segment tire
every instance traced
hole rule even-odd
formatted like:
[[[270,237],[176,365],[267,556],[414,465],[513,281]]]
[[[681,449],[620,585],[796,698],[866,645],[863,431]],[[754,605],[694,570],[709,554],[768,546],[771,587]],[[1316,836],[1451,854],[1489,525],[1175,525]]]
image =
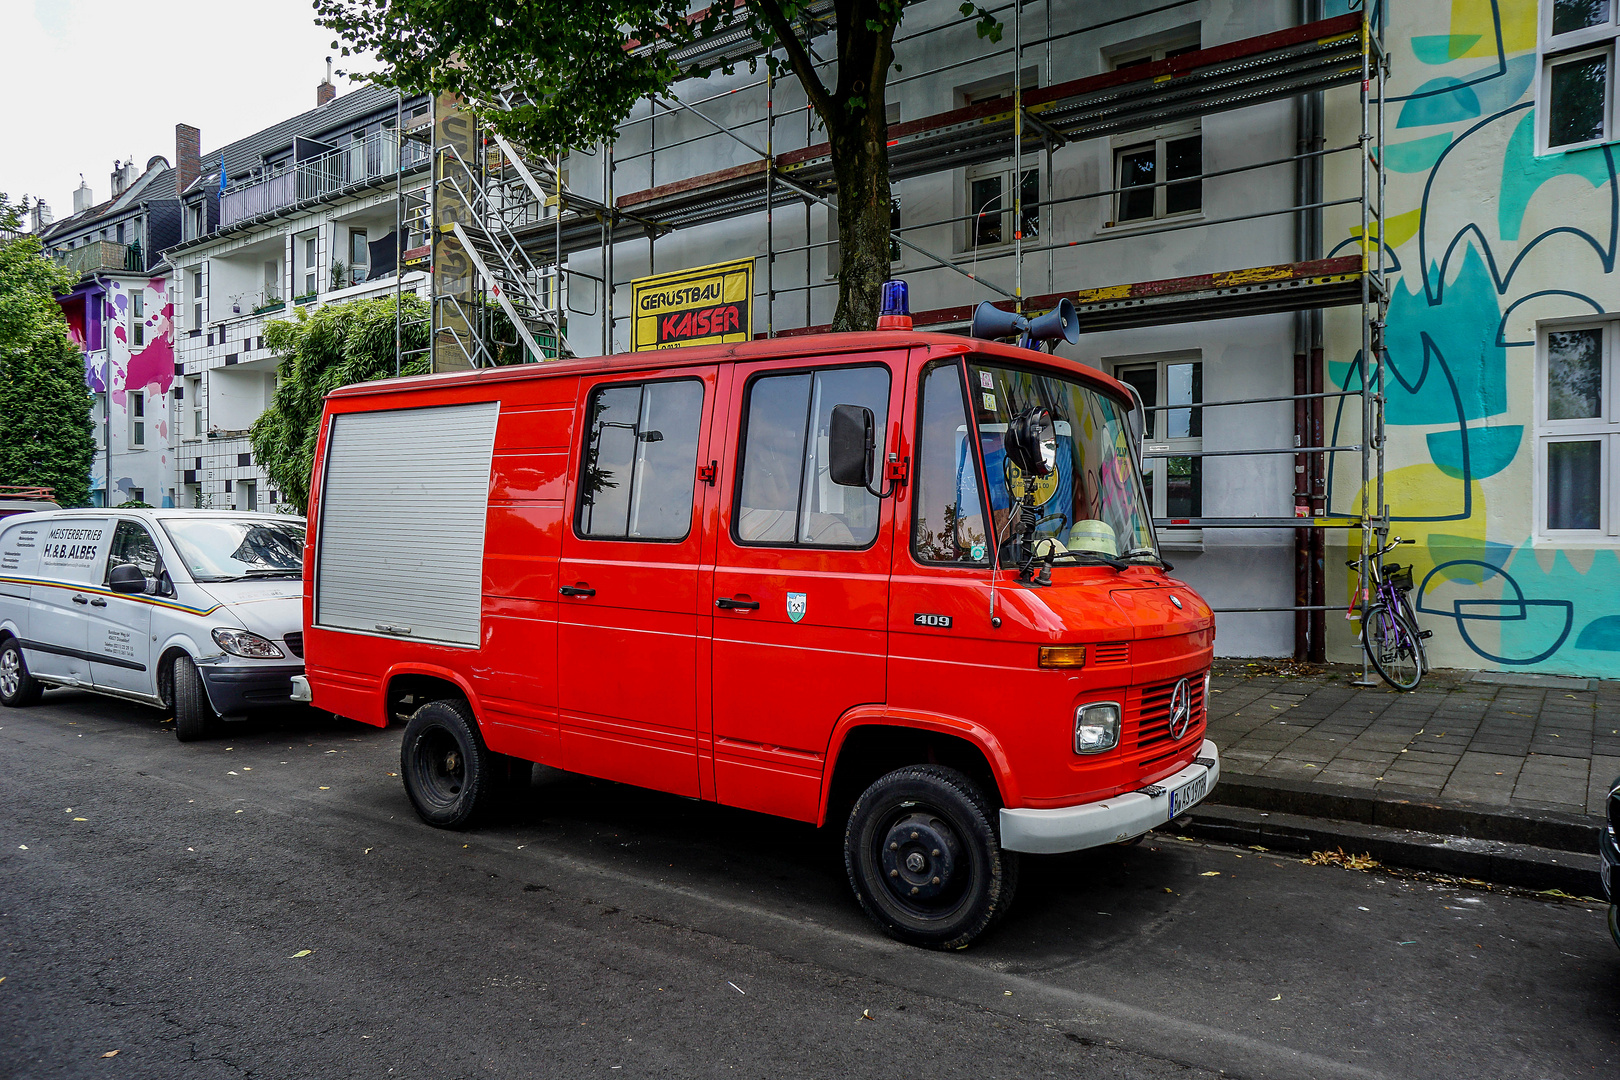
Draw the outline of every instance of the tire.
[[[171,682],[175,720],[175,735],[180,742],[194,742],[216,734],[218,718],[210,703],[200,674],[190,657],[182,655],[174,659],[171,670]]]
[[[400,773],[413,807],[424,822],[439,828],[464,831],[474,825],[508,784],[511,758],[487,750],[469,706],[462,700],[447,699],[429,702],[418,709],[407,724],[402,741]]]
[[[0,703],[8,707],[28,707],[39,703],[45,687],[33,678],[28,672],[21,648],[16,638],[7,638],[0,646]]]
[[[1414,689],[1420,682],[1424,669],[1416,630],[1404,615],[1383,604],[1377,604],[1368,610],[1363,620],[1362,637],[1363,648],[1373,667],[1384,680],[1397,689],[1407,691]]]
[[[938,949],[958,949],[970,944],[1008,909],[1017,887],[1017,856],[1001,850],[989,802],[974,781],[955,769],[925,764],[898,769],[876,780],[855,802],[847,822],[844,845],[845,863],[852,889],[866,914],[888,935],[903,942]]]

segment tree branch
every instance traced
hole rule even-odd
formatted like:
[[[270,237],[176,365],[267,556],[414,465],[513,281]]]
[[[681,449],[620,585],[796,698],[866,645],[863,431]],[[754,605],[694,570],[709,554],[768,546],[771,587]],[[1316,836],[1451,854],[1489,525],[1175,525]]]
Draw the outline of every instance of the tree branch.
[[[773,29],[788,56],[788,60],[811,102],[827,123],[833,120],[834,100],[817,74],[815,65],[776,0],[746,0],[747,6],[765,19]]]

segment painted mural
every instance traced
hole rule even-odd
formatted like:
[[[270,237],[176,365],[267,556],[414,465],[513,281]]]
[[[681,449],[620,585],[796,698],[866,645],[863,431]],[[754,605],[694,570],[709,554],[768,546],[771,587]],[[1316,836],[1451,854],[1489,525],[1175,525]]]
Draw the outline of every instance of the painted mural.
[[[1620,678],[1620,551],[1613,542],[1571,543],[1537,540],[1537,500],[1546,498],[1537,477],[1537,336],[1544,321],[1620,311],[1620,276],[1615,275],[1620,196],[1613,143],[1564,152],[1536,153],[1539,9],[1536,0],[1400,0],[1387,4],[1385,41],[1394,62],[1385,122],[1386,222],[1379,239],[1394,270],[1387,328],[1387,498],[1396,534],[1419,541],[1399,558],[1416,563],[1414,599],[1435,666],[1524,669]],[[1356,386],[1359,327],[1348,311],[1330,315],[1330,380],[1343,388]],[[1360,504],[1359,467],[1343,454],[1332,485],[1333,511],[1354,513]],[[1330,139],[1353,138],[1360,125],[1353,93],[1329,98]],[[1329,237],[1342,255],[1358,250],[1360,226],[1330,219]],[[1359,438],[1359,406],[1352,403],[1338,419],[1337,444]],[[1332,658],[1359,661],[1354,623],[1345,622]],[[1330,186],[1360,183],[1346,168],[1329,176]]]
[[[86,351],[86,381],[93,392],[108,394],[112,443],[112,506],[131,500],[137,489],[151,505],[168,506],[175,475],[169,464],[168,449],[175,368],[173,340],[173,309],[165,277],[131,280],[104,279],[98,333],[105,351]],[[103,450],[94,457],[91,472],[91,491],[106,488],[107,456]],[[140,415],[132,415],[132,394],[142,394]],[[87,328],[77,340],[82,348],[91,334]]]

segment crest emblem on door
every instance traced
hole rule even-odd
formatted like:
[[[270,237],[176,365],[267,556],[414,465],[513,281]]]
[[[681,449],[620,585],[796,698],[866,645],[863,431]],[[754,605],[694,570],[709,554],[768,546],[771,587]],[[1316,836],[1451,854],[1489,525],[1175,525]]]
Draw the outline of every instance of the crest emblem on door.
[[[791,621],[798,624],[803,618],[806,611],[806,593],[788,592],[786,596],[786,611]]]

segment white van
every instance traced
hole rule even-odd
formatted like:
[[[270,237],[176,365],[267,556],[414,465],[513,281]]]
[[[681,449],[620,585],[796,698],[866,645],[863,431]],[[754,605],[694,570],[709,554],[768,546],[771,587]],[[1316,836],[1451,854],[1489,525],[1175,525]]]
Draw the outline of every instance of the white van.
[[[36,704],[46,687],[75,687],[173,709],[178,739],[188,741],[210,734],[220,718],[237,718],[251,710],[290,703],[293,676],[303,674],[302,577],[305,520],[283,515],[215,511],[116,509],[61,510],[24,515],[0,522],[0,703],[12,707]]]

